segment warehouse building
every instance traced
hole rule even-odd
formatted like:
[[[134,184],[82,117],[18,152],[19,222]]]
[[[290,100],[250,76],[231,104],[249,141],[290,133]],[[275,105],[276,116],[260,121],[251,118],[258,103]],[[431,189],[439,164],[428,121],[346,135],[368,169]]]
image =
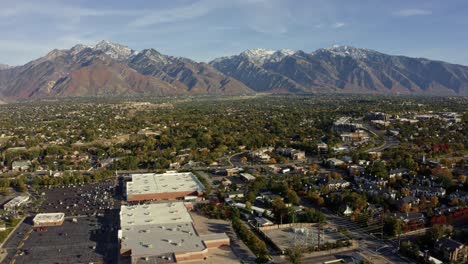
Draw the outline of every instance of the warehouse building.
[[[207,259],[208,248],[218,247],[222,245],[229,245],[229,238],[224,234],[215,234],[203,237],[205,238],[200,237],[193,226],[192,219],[183,202],[174,202],[172,203],[150,204],[127,206],[122,206],[120,214],[121,228],[118,233],[120,244],[120,253],[125,256],[131,256],[131,263],[138,263],[143,261],[162,262],[182,262]]]
[[[4,206],[3,206],[5,210],[12,210],[20,206],[25,203],[29,200],[29,196],[18,196],[5,203]]]
[[[42,213],[36,215],[33,220],[33,226],[36,227],[56,226],[59,226],[63,224],[65,215],[63,214],[65,213]]]
[[[168,200],[183,199],[187,196],[202,196],[205,190],[203,185],[192,172],[185,173],[171,172],[167,172],[162,174],[147,173],[145,174],[131,174],[131,181],[126,182],[126,193],[127,201],[163,200]]]

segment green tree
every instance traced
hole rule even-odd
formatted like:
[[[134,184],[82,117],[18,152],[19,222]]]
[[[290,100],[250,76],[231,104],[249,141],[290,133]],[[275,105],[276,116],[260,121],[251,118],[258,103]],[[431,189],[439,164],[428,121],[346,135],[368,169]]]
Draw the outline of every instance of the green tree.
[[[393,237],[401,233],[402,229],[402,226],[401,221],[394,217],[386,217],[384,220],[383,230],[385,235]]]
[[[293,264],[301,264],[303,263],[302,258],[303,260],[303,255],[304,249],[300,246],[293,246],[295,247],[288,248],[286,251],[286,256],[288,261]]]

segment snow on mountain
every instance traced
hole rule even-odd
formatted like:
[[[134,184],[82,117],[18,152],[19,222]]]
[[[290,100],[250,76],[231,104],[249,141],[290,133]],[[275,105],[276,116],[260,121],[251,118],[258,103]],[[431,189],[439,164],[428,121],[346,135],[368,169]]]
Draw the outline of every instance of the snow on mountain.
[[[159,64],[166,65],[172,63],[172,59],[168,56],[162,54],[153,49],[145,49],[139,53],[140,56],[144,56],[151,60],[151,61],[155,62]]]
[[[255,48],[255,49],[246,50],[239,55],[245,58],[246,58],[250,61],[255,64],[262,65],[266,63],[271,61],[276,62],[282,59],[287,56],[292,55],[296,52],[288,49],[284,49],[276,51],[275,50],[259,48]]]
[[[330,53],[333,56],[339,56],[344,57],[349,56],[355,59],[362,59],[367,58],[367,56],[371,53],[375,53],[375,51],[368,49],[360,48],[356,48],[351,46],[345,45],[333,45],[333,46],[329,48],[319,49],[311,54],[314,54],[312,55],[322,52]]]
[[[4,64],[0,64],[0,70],[12,68],[11,66]]]
[[[95,50],[99,50],[103,52],[112,58],[118,60],[125,60],[129,58],[133,55],[137,53],[137,52],[133,50],[126,46],[116,43],[104,40],[99,42],[93,46],[90,47],[94,49]]]

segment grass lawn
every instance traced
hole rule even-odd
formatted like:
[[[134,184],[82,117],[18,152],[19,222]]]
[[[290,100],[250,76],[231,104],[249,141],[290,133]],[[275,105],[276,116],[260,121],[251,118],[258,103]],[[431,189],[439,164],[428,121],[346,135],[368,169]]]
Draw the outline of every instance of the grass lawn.
[[[22,218],[18,218],[16,219],[11,220],[13,221],[9,221],[5,223],[6,226],[6,230],[4,231],[0,231],[0,243],[3,243],[4,241],[12,230],[19,224]]]

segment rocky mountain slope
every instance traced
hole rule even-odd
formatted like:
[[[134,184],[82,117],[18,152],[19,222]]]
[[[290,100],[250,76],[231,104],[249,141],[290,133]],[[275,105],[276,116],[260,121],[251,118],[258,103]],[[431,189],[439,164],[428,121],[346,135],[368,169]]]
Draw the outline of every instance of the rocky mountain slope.
[[[341,92],[364,93],[406,94],[449,95],[468,95],[468,67],[420,58],[412,58],[401,56],[393,56],[366,49],[362,49],[346,46],[336,46],[326,49],[320,49],[311,53],[300,51],[277,51],[253,49],[235,56],[225,57],[214,60],[209,63],[223,73],[239,80],[256,91],[275,91],[309,93],[314,92]]]
[[[389,55],[367,49],[361,49],[348,46],[336,46],[307,53],[302,51],[257,49],[248,50],[237,55],[215,59],[209,63],[199,63],[186,58],[167,56],[153,49],[146,49],[139,52],[120,44],[102,41],[94,45],[77,45],[68,50],[53,50],[45,56],[21,66],[11,67],[0,65],[0,100],[6,101],[59,96],[110,96],[143,94],[154,95],[200,95],[211,94],[228,95],[251,94],[256,92],[277,93],[333,93],[337,92],[354,93],[446,95],[455,95],[468,96],[468,67],[432,60]]]
[[[8,65],[4,64],[0,64],[0,70],[2,70],[10,68],[12,68]]]
[[[187,59],[170,57],[148,50],[137,52],[125,46],[107,41],[101,41],[95,45],[89,46],[79,44],[68,50],[53,50],[45,56],[30,62],[22,66],[0,70],[0,98],[6,98],[12,100],[47,97],[52,96],[110,96],[140,94],[161,95],[194,94],[250,94],[254,92],[239,81],[225,75],[207,64],[194,62]],[[159,54],[160,60],[151,54]],[[161,60],[167,62],[162,64]]]

